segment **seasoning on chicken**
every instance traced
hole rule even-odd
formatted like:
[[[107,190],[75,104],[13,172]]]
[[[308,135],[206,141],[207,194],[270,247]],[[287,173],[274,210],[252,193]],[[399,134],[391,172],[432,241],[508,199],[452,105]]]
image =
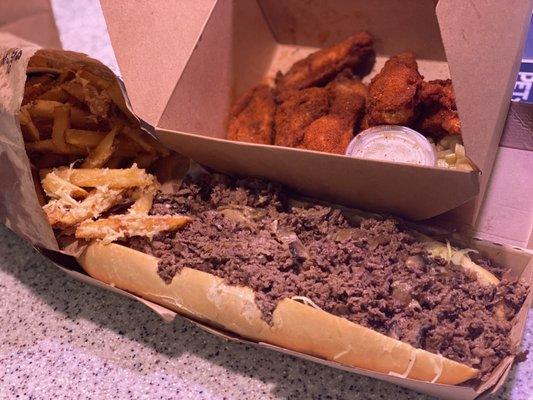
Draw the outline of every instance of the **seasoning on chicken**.
[[[324,88],[311,88],[284,92],[281,103],[278,107],[275,118],[276,135],[275,144],[279,145],[333,153],[343,154],[353,136],[354,130],[360,120],[364,110],[367,91],[365,85],[353,76],[350,70],[345,70],[340,74]]]
[[[285,74],[278,73],[276,80],[276,88],[280,91],[291,89],[303,89],[315,86],[322,86],[328,82],[340,72],[347,68],[356,73],[360,73],[366,69],[374,61],[373,38],[368,32],[359,32],[336,44],[324,49],[322,49],[293,64],[289,71]]]
[[[433,137],[438,138],[447,135],[461,135],[461,125],[456,105],[453,87],[451,80],[435,80],[427,82],[423,82],[420,89],[421,113],[421,117],[418,128],[422,132]]]
[[[259,85],[246,92],[231,109],[229,121],[227,138],[231,140],[248,142],[262,144],[272,144],[274,140],[273,121],[275,110],[275,104],[272,89],[267,85]]]
[[[387,61],[382,69],[372,80],[369,86],[369,94],[366,106],[366,113],[361,127],[365,129],[371,126],[382,125],[401,125],[408,126],[412,124],[417,116],[417,107],[419,102],[418,95],[418,91],[422,82],[423,78],[418,71],[418,66],[413,53],[403,53],[392,57]]]

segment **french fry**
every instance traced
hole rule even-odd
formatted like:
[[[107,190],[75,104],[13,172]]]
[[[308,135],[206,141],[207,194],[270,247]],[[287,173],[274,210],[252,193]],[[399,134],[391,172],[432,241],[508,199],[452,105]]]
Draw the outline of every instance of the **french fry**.
[[[53,172],[49,172],[42,180],[41,183],[44,190],[47,195],[52,198],[58,199],[79,198],[83,198],[87,197],[89,193],[85,190],[61,178]]]
[[[135,200],[134,204],[130,207],[128,211],[129,213],[146,214],[151,210],[156,189],[155,185],[150,187],[144,188],[135,192],[133,197]]]
[[[74,78],[75,74],[75,72],[68,68],[64,68],[61,72],[58,78],[58,82],[59,84],[63,84],[65,82]]]
[[[30,75],[31,74],[39,74],[46,73],[58,75],[61,73],[61,70],[56,68],[46,67],[28,67],[26,71],[26,74]]]
[[[92,131],[88,130],[72,129],[67,129],[65,133],[65,138],[67,143],[78,146],[84,148],[95,148],[104,138],[106,134],[103,132]]]
[[[169,194],[173,193],[178,190],[182,180],[189,169],[190,165],[190,160],[187,158],[177,153],[172,153],[165,157],[161,157],[153,163],[157,172],[156,176],[159,185],[159,189],[162,193]]]
[[[94,128],[95,130],[98,125],[98,120],[96,116],[88,112],[77,107],[73,106],[71,109],[71,123],[72,127],[83,129],[89,129]]]
[[[63,90],[72,96],[76,99],[81,102],[85,102],[85,91],[81,83],[74,81],[70,81],[65,83],[62,85]]]
[[[89,154],[87,150],[70,145],[64,150],[59,149],[55,144],[52,139],[45,139],[40,141],[32,142],[26,142],[25,145],[27,152],[32,153],[49,153],[69,155],[79,155],[81,156]]]
[[[142,187],[153,185],[154,181],[154,177],[143,170],[135,167],[125,169],[73,169],[65,168],[56,171],[56,174],[62,178],[80,187],[93,187],[106,186],[115,189],[121,188]]]
[[[32,120],[36,127],[39,131],[40,136],[40,140],[49,139],[51,138],[51,136],[53,128],[53,120],[45,120],[37,118],[32,118]]]
[[[126,138],[119,138],[117,142],[116,150],[115,153],[124,157],[133,157],[137,156],[138,153],[142,151],[138,144],[135,144],[137,143],[130,141],[124,139]]]
[[[19,115],[19,120],[21,125],[22,125],[26,128],[23,134],[27,132],[26,136],[23,139],[34,142],[40,140],[40,133],[39,131],[33,122],[27,108],[21,108]]]
[[[109,110],[110,99],[106,98],[105,92],[99,93],[98,92],[95,86],[89,85],[84,85],[76,79],[65,83],[62,87],[65,91],[78,101],[83,102],[88,107],[92,114],[102,117],[107,118]]]
[[[154,152],[155,150],[153,146],[146,140],[143,137],[143,132],[139,129],[140,130],[135,130],[129,127],[124,127],[122,131],[123,134],[133,142],[134,142],[139,145],[140,148],[147,152]]]
[[[78,71],[76,75],[80,78],[86,80],[90,82],[97,87],[102,90],[108,88],[112,83],[112,82],[100,77],[95,75],[91,72],[83,68]]]
[[[37,99],[42,100],[56,101],[57,102],[64,103],[68,100],[68,96],[66,92],[61,89],[63,88],[59,87],[55,87],[38,96]]]
[[[145,135],[146,140],[151,144],[151,146],[157,150],[157,152],[163,156],[167,156],[170,154],[170,150],[163,146],[162,143],[157,140],[157,139],[150,135]]]
[[[61,103],[56,101],[46,100],[36,100],[28,105],[28,110],[31,116],[34,117],[46,119],[52,119],[54,115],[54,109],[59,106],[64,105]]]
[[[62,105],[55,107],[53,112],[54,120],[52,132],[52,141],[56,148],[58,148],[61,153],[67,153],[70,146],[66,143],[65,136],[65,131],[69,128],[70,110],[70,105]]]
[[[90,220],[86,220],[80,223],[76,230],[75,236],[79,239],[100,239],[108,243],[120,238],[135,236],[139,236],[152,237],[160,232],[176,230],[180,228],[190,221],[190,217],[179,215],[163,215],[151,216],[136,214],[128,214],[126,215],[118,215],[105,218],[94,221]]]
[[[47,204],[43,208],[48,218],[49,222],[53,227],[66,229],[73,226],[85,220],[97,217],[112,207],[125,201],[125,194],[123,189],[94,189],[82,202],[73,202],[63,199],[52,200]]]
[[[28,76],[25,86],[24,91],[23,104],[29,103],[39,97],[38,96],[47,91],[54,86],[56,82],[54,77],[47,74],[41,74],[39,75]]]
[[[90,153],[81,166],[81,168],[98,168],[103,166],[109,160],[113,153],[115,147],[114,145],[114,141],[119,128],[118,126],[115,126]]]

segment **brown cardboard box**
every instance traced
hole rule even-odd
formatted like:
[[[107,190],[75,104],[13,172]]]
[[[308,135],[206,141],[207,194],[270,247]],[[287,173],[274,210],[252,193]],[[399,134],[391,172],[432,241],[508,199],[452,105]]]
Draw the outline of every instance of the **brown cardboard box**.
[[[281,2],[268,0],[250,1],[210,0],[183,2],[176,4],[158,1],[135,5],[103,0],[102,4],[112,41],[134,111],[157,129],[157,134],[165,143],[205,165],[229,173],[260,176],[279,181],[305,194],[360,208],[391,212],[415,219],[429,218],[461,205],[480,193],[478,203],[483,196],[491,170],[508,107],[531,9],[531,1],[493,2],[478,3],[448,0],[422,2],[405,0],[358,1],[340,0],[326,2],[293,0]],[[378,71],[389,56],[409,49],[417,53],[421,72],[427,79],[453,77],[462,124],[466,152],[483,174],[363,160],[302,150],[225,141],[224,123],[231,103],[248,88],[317,48],[333,43],[359,30],[369,30],[376,38],[377,62],[367,80]],[[473,224],[478,208],[468,207],[460,219]]]
[[[154,91],[150,92],[140,92],[133,89],[137,99],[143,100],[141,94],[151,101],[144,100],[147,113],[141,115],[149,121],[160,106],[165,107],[165,96],[157,97],[161,90],[166,90],[170,98],[174,89],[170,82],[179,78],[167,72],[184,67],[186,63],[185,57],[192,51],[196,40],[187,40],[199,34],[197,30],[205,21],[214,2],[191,2],[187,5],[199,5],[186,10],[180,5],[172,9],[172,3],[162,2],[155,2],[158,7],[168,6],[164,14],[168,18],[167,25],[159,20],[164,15],[157,12],[145,15],[141,9],[136,17],[150,20],[150,24],[140,24],[140,20],[129,20],[129,25],[136,28],[134,39],[142,39],[147,33],[152,32],[165,36],[169,42],[153,42],[143,50],[151,50],[144,55],[150,59],[159,57],[162,63],[152,63],[153,68],[163,68],[159,74],[147,76],[145,80],[153,86],[138,85]],[[9,166],[15,179],[18,190],[15,201],[7,191],[0,192],[4,197],[0,196],[0,216],[3,222],[17,222],[9,227],[36,246],[52,250],[57,249],[57,243],[42,242],[43,233],[51,230],[42,224],[44,216],[36,201],[31,180],[28,180],[30,168],[23,148],[21,136],[13,135],[0,142],[0,153],[8,157],[0,160],[3,166]],[[502,385],[513,359],[504,360],[488,384],[476,389],[470,387],[441,385],[421,382],[371,372],[355,368],[347,368],[335,363],[292,352],[263,343],[250,343],[354,372],[395,383],[399,385],[447,399],[471,399],[488,390],[493,391]],[[498,245],[477,241],[474,246],[500,262],[510,266],[515,274],[529,281],[533,272],[533,253],[503,245]],[[95,280],[77,271],[73,258],[65,257],[54,251],[42,250],[44,254],[56,262],[60,268],[76,279],[133,297],[144,303],[160,315],[166,321],[170,321],[175,317],[175,313],[162,307]],[[532,296],[531,292],[517,319],[512,333],[515,343],[519,343],[523,334],[528,309]],[[205,140],[204,158],[208,160],[212,157],[220,160],[219,144],[224,142]],[[203,329],[230,340],[247,341],[229,333],[195,322]],[[178,25],[189,33],[182,38],[178,32],[168,32],[168,28],[176,24],[175,18],[179,18],[186,23]],[[145,72],[142,58],[131,58],[132,65],[136,63],[138,70],[132,67],[130,73],[137,71]],[[56,45],[58,35],[46,37],[41,37],[40,45]],[[309,163],[315,163],[321,155],[310,152],[301,152]],[[432,174],[433,168],[428,173],[416,168],[408,173],[417,180],[420,173]],[[256,147],[252,146],[239,151],[271,152],[260,146]],[[476,174],[466,174],[466,182],[476,181]],[[19,34],[24,37],[24,30],[33,30],[32,26],[21,27]],[[274,149],[282,151],[275,157],[279,160],[284,160],[284,149]],[[131,41],[133,32],[123,31],[124,37]],[[46,10],[47,1],[34,0]],[[116,9],[125,13],[124,18],[133,17],[127,9],[122,10]],[[187,136],[168,133],[169,137],[178,136],[186,141]],[[384,168],[379,163],[373,163],[374,168]],[[365,171],[371,173],[368,166],[362,166]],[[193,137],[190,147],[194,147],[195,142]],[[462,181],[454,175],[453,180]],[[255,21],[251,20],[249,25],[254,25]]]

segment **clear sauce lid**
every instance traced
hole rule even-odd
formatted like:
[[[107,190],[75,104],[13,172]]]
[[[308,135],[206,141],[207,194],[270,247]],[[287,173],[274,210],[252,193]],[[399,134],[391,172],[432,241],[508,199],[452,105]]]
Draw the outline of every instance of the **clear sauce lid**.
[[[346,151],[346,156],[386,161],[407,163],[428,166],[435,166],[437,162],[437,157],[434,146],[423,135],[408,127],[392,125],[383,125],[370,128],[358,134],[349,144]]]

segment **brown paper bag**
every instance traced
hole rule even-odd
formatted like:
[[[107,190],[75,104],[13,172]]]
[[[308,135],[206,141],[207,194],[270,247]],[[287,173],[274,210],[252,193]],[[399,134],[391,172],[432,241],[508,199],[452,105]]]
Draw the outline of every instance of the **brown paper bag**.
[[[34,185],[29,161],[25,151],[22,134],[18,120],[18,114],[24,91],[24,86],[26,79],[26,70],[29,60],[40,47],[6,33],[0,33],[0,133],[0,180],[2,187],[0,194],[0,221],[34,245],[53,250],[58,250],[57,241],[35,194]]]

